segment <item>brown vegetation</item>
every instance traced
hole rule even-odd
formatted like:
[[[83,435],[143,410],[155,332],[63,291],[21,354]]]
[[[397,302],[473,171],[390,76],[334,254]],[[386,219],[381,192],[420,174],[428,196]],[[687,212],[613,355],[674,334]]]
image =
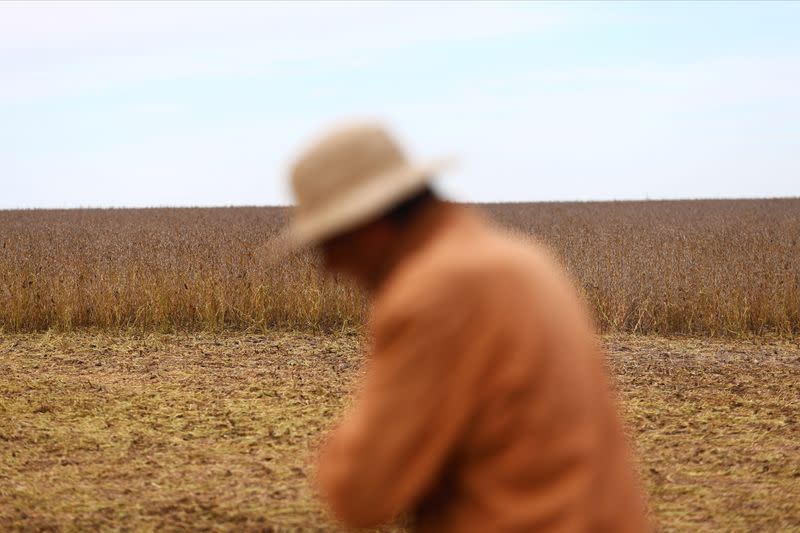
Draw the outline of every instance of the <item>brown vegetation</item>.
[[[362,323],[366,298],[347,284],[323,279],[312,256],[306,253],[269,267],[263,261],[263,244],[286,223],[286,208],[253,208],[33,211],[0,211],[0,331],[13,332],[90,327],[164,331],[232,329],[258,331],[274,329],[335,330]],[[621,331],[723,335],[800,333],[800,199],[775,200],[513,204],[483,206],[499,222],[549,245],[579,281],[603,331]]]
[[[340,531],[328,520],[313,490],[311,460],[320,437],[340,414],[360,369],[362,339],[352,335],[315,335],[299,333],[146,335],[51,332],[0,336],[0,531],[195,530],[234,531]],[[617,335],[605,338],[624,413],[637,448],[641,473],[649,491],[652,514],[661,531],[800,531],[800,412],[796,399],[800,384],[800,347],[795,340],[745,340],[674,339]]]

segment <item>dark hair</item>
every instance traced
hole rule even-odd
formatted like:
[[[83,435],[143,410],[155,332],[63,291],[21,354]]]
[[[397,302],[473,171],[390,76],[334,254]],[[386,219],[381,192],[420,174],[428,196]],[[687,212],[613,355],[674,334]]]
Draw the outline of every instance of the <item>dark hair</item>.
[[[423,208],[436,199],[436,195],[430,187],[426,186],[425,188],[399,203],[390,211],[384,215],[384,218],[394,225],[401,226],[407,225]]]

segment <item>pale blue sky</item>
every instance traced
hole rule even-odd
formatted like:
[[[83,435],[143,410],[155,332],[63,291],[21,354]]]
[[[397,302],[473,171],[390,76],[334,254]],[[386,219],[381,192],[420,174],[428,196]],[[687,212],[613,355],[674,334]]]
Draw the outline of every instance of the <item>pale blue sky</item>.
[[[473,201],[799,196],[800,185],[800,3],[478,3],[339,4],[209,3],[1,3],[0,8],[0,208],[39,207],[190,205],[264,205],[290,202],[285,172],[296,151],[333,121],[364,117],[384,118],[417,159],[455,154],[461,164],[441,179],[441,187],[452,198]]]

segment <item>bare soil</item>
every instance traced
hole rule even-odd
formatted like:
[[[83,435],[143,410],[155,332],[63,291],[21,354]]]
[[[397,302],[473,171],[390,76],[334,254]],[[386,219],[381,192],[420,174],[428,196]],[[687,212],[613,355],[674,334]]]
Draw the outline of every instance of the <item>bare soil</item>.
[[[78,531],[98,530],[337,531],[315,497],[310,460],[322,434],[339,416],[360,368],[362,339],[357,334],[317,335],[297,333],[202,335],[130,335],[85,333],[0,335],[0,531]],[[642,476],[648,488],[653,518],[661,531],[799,531],[800,522],[800,343],[795,340],[761,339],[741,341],[621,336],[605,337],[623,411],[636,446]]]

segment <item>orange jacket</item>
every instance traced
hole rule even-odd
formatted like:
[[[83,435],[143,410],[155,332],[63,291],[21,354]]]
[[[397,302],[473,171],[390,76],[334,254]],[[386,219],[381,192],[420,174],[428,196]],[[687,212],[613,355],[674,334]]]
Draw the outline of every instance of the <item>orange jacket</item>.
[[[375,296],[371,326],[373,345],[355,404],[321,449],[317,473],[321,491],[337,518],[351,527],[371,527],[405,516],[415,531],[458,532],[528,531],[543,532],[639,532],[647,530],[643,502],[594,332],[574,288],[543,250],[503,234],[467,208],[437,203],[423,213],[402,243],[404,254]]]

